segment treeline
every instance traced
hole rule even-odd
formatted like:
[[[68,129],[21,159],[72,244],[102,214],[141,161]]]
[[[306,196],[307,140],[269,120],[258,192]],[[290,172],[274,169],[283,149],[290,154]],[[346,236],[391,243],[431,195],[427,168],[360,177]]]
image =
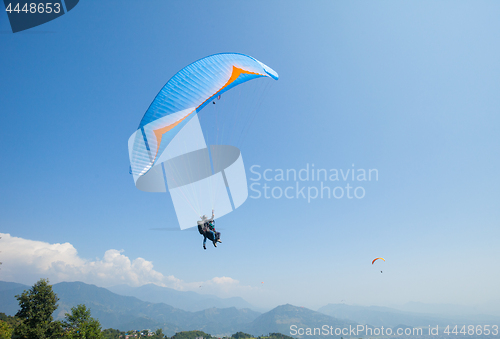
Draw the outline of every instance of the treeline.
[[[132,331],[120,331],[116,329],[108,329],[102,330],[100,322],[91,316],[91,312],[85,305],[81,304],[72,308],[70,313],[66,313],[63,321],[54,320],[52,315],[58,307],[57,303],[59,299],[46,279],[41,279],[28,290],[24,291],[21,295],[16,295],[20,308],[14,317],[0,313],[0,339],[124,339],[129,338],[138,339],[142,338],[155,339],[216,339],[211,335],[201,331],[188,331],[178,332],[170,338],[163,333],[162,328],[152,332],[148,329]],[[267,336],[259,336],[258,339],[295,339],[279,333],[271,333]],[[253,338],[249,333],[237,332],[231,336],[231,339],[238,339]]]

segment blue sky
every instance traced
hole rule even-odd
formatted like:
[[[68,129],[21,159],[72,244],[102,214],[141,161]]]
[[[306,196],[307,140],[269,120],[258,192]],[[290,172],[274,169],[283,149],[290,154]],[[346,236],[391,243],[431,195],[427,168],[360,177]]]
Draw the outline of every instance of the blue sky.
[[[402,304],[411,301],[478,305],[499,299],[499,181],[500,73],[500,4],[496,2],[298,1],[252,1],[244,2],[82,1],[69,14],[28,31],[12,34],[4,11],[0,15],[0,144],[1,174],[0,193],[0,259],[3,263],[0,279],[30,284],[45,276],[53,282],[79,280],[107,287],[114,284],[154,282],[185,290],[198,288],[200,281],[208,287],[198,292],[229,296],[241,296],[258,306],[271,307],[285,303],[314,308],[343,300],[347,303],[367,305]],[[150,230],[176,227],[175,211],[168,195],[145,193],[136,189],[130,175],[127,142],[154,97],[172,75],[195,60],[219,52],[238,52],[253,56],[276,70],[280,76],[259,100],[255,119],[240,147],[249,179],[251,165],[260,165],[262,169],[300,169],[311,166],[328,169],[378,169],[378,181],[349,183],[365,187],[364,199],[248,199],[242,207],[218,221],[224,244],[203,252],[201,235],[190,231],[179,232]],[[382,256],[387,260],[378,267],[371,266],[371,259]],[[288,187],[289,183],[270,182],[272,186]],[[320,186],[319,182],[300,182],[308,186]],[[326,182],[333,187],[346,183]]]

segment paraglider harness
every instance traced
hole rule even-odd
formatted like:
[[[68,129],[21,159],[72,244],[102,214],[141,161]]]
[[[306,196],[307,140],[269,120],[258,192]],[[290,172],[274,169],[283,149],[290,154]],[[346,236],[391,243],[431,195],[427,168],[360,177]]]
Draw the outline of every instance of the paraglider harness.
[[[217,241],[217,240],[220,236],[220,232],[216,232],[214,226],[215,220],[214,220],[210,222],[208,221],[203,223],[205,224],[201,225],[198,225],[198,230],[200,234],[205,236],[212,241]],[[216,237],[215,239],[212,239],[213,237],[211,232],[208,232],[212,230]]]
[[[215,220],[211,222],[208,221],[206,222],[202,225],[198,225],[199,234],[204,235],[206,231],[210,230],[215,232],[215,228],[213,224],[215,223]]]

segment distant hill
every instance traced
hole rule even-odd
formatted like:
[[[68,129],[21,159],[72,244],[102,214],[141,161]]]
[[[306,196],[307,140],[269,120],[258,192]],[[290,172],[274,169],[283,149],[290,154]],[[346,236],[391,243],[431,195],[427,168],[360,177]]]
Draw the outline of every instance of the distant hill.
[[[434,316],[405,312],[387,307],[367,306],[357,306],[342,304],[329,304],[317,310],[319,312],[341,319],[358,322],[361,324],[369,324],[377,327],[378,326],[392,327],[403,324],[411,326],[427,326],[430,324],[437,324],[446,323],[447,320]]]
[[[448,304],[429,304],[417,302],[409,302],[396,308],[403,311],[410,312],[430,314],[434,314],[443,315],[443,314],[450,315],[463,315],[480,314],[482,313],[478,308],[460,305]]]
[[[127,285],[119,285],[107,288],[110,291],[120,295],[128,296],[132,296],[144,301],[153,302],[161,302],[183,310],[195,312],[210,308],[227,308],[231,307],[252,309],[258,311],[262,310],[255,307],[240,297],[222,298],[212,295],[201,294],[190,291],[179,291],[169,288],[163,287],[153,284],[147,284],[139,287],[131,287]]]
[[[456,322],[463,324],[486,325],[500,323],[500,314],[499,309],[500,300],[491,300],[489,305],[485,304],[476,306],[477,307],[452,304],[431,304],[416,302],[410,302],[397,308],[400,310],[417,314],[424,314],[452,319]]]
[[[349,325],[356,326],[357,324],[352,321],[341,320],[306,308],[286,304],[275,308],[268,312],[261,315],[242,330],[254,335],[260,335],[272,332],[278,332],[288,335],[293,334],[290,330],[290,326],[294,325],[298,328],[322,328],[323,325],[333,326],[333,328],[340,328],[349,327]],[[326,337],[324,335],[309,335],[305,336],[295,335],[293,337],[316,338]],[[337,336],[328,336],[329,339]]]
[[[30,286],[25,285],[17,283],[7,282],[0,281],[0,311],[6,314],[12,316],[16,314],[19,309],[18,301],[14,296],[22,294],[24,290],[31,288]]]
[[[0,281],[0,292],[3,291],[15,289],[20,288],[26,289],[27,288],[31,288],[28,286],[23,284],[11,282],[6,282]]]
[[[200,330],[208,333],[221,334],[230,334],[236,332],[240,325],[248,323],[255,319],[260,313],[247,309],[226,308],[222,309],[213,308],[195,312],[185,311],[163,303],[153,303],[140,300],[134,297],[118,295],[106,289],[78,282],[71,283],[61,283],[53,285],[54,290],[60,298],[60,309],[58,313],[58,318],[62,318],[65,312],[69,311],[72,306],[83,303],[92,310],[92,315],[99,319],[104,328],[117,328],[123,330],[142,328],[163,328],[165,334],[170,336],[180,331],[191,330]]]
[[[452,313],[427,313],[409,312],[387,307],[369,306],[358,306],[342,304],[328,304],[317,311],[333,317],[350,321],[355,321],[361,324],[367,324],[375,326],[379,326],[392,327],[405,325],[414,327],[434,325],[445,326],[453,324],[466,324],[481,325],[500,322],[500,317],[487,315],[476,314],[472,314],[460,316]]]

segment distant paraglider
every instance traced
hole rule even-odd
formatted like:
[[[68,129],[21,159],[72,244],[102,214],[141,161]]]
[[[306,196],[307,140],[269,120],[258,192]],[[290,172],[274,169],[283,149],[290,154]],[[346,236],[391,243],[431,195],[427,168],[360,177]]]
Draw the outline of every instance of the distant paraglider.
[[[379,259],[384,261],[385,263],[385,259],[380,257],[379,258],[375,258],[372,262],[372,266],[375,262],[375,261],[379,260]],[[383,273],[383,271],[379,271],[382,273]]]

